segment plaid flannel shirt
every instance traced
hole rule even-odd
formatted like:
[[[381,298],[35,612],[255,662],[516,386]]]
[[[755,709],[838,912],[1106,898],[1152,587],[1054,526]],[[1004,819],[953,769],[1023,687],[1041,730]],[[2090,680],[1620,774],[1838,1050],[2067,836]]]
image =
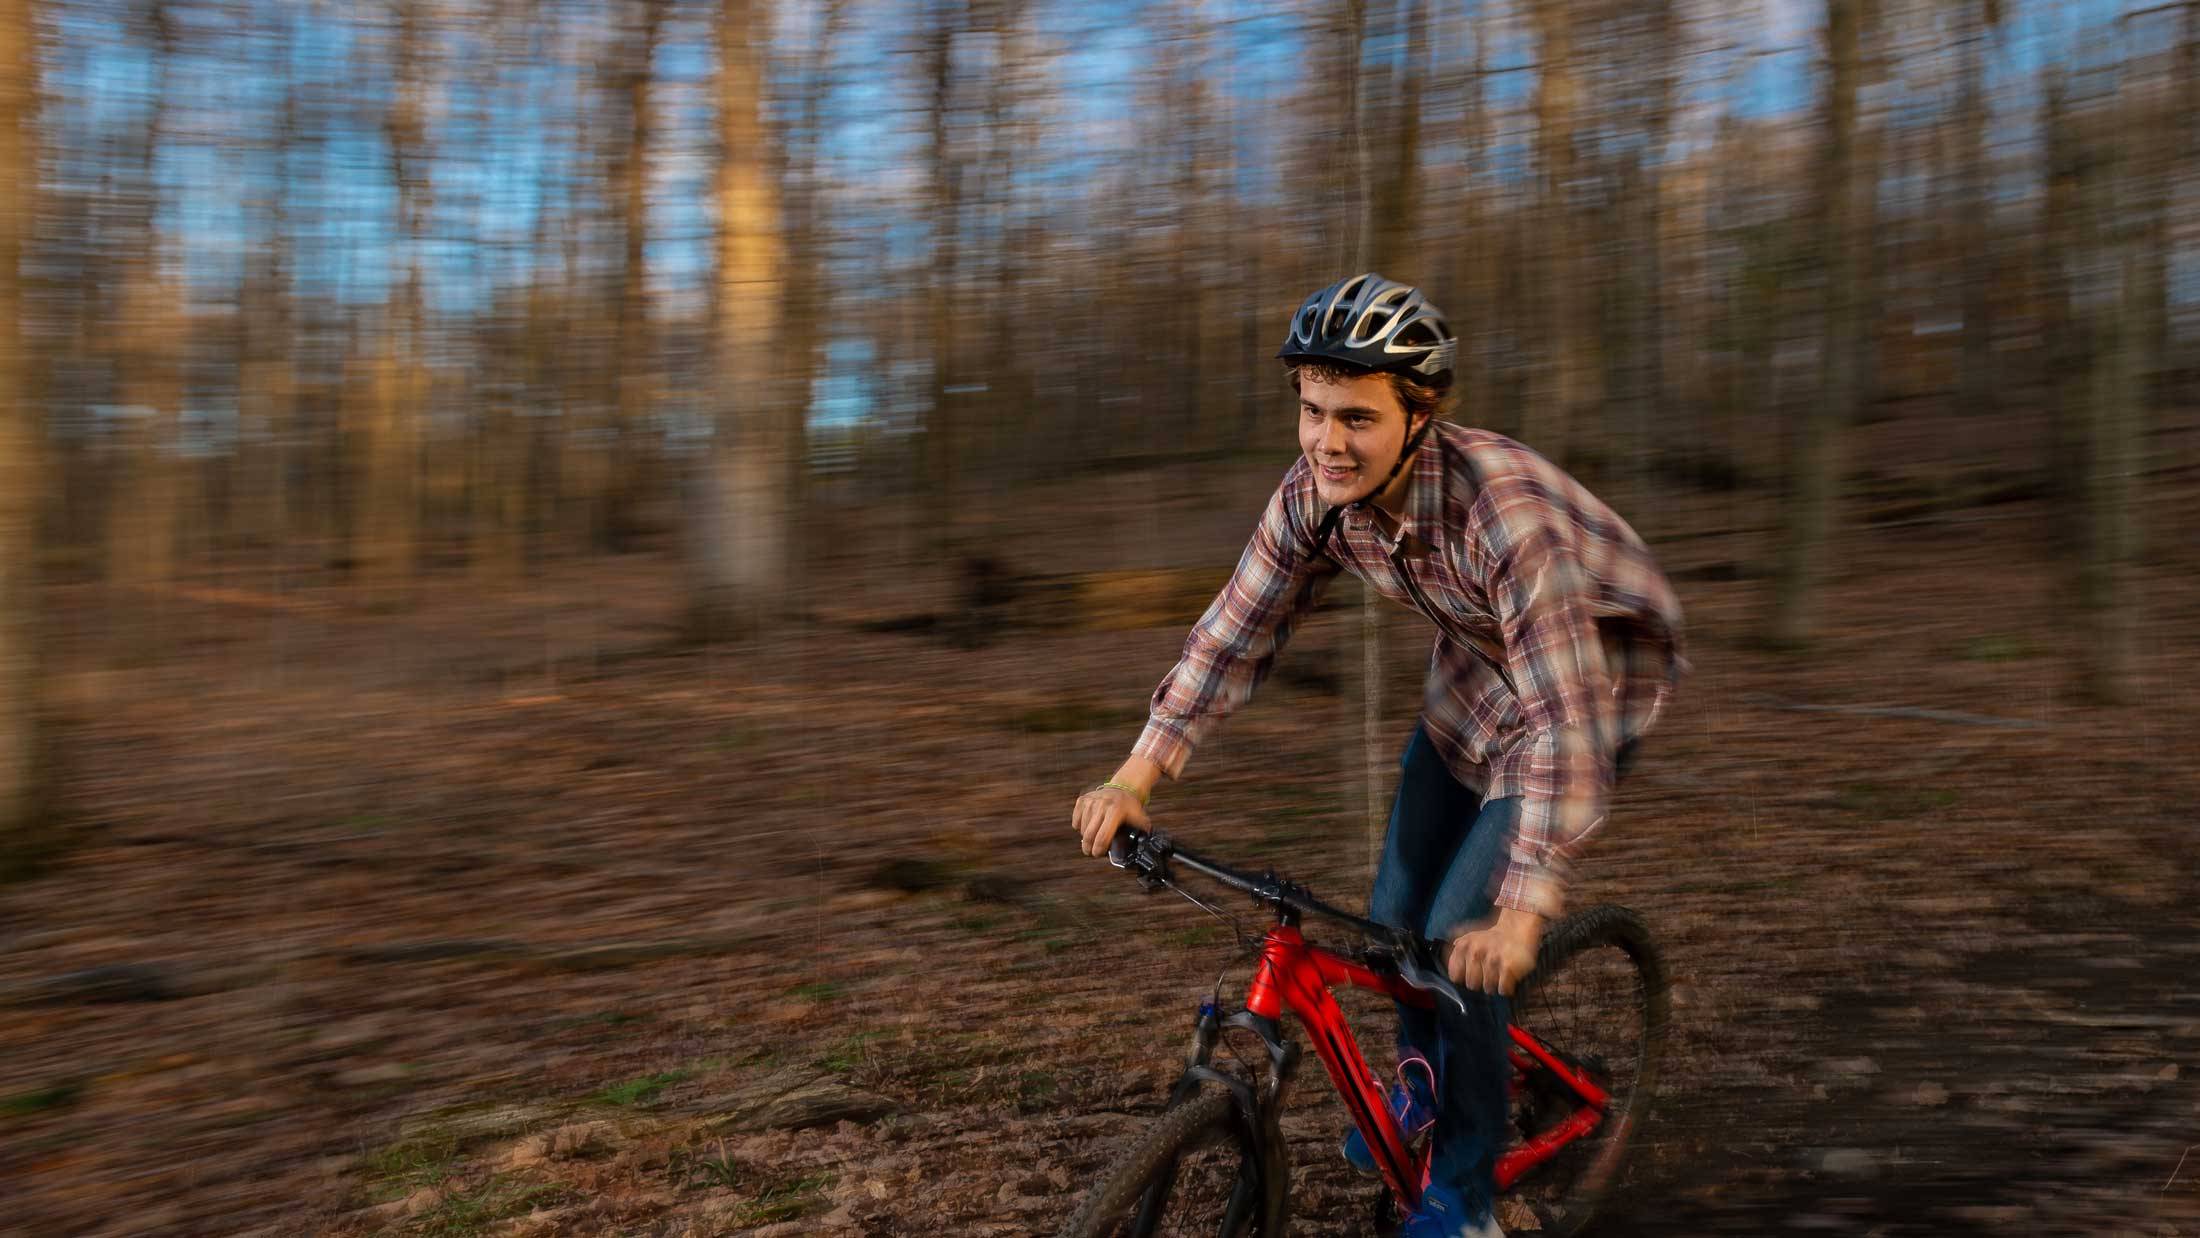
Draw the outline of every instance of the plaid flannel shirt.
[[[1637,533],[1578,482],[1530,448],[1497,434],[1438,422],[1417,453],[1396,538],[1363,511],[1347,511],[1325,551],[1312,543],[1325,509],[1303,456],[1285,473],[1234,573],[1185,641],[1183,656],[1153,694],[1150,719],[1134,749],[1175,779],[1207,730],[1247,700],[1327,581],[1342,569],[1429,619],[1437,627],[1421,717],[1430,739],[1456,777],[1488,799],[1518,796],[1523,802],[1497,904],[1552,916],[1560,911],[1571,865],[1604,819],[1618,748],[1650,727],[1684,668],[1679,602]]]

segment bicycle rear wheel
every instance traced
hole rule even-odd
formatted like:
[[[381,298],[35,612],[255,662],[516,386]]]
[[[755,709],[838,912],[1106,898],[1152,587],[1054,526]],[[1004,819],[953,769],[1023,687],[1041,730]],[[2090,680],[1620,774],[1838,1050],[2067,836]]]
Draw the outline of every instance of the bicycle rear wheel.
[[[1210,1083],[1173,1104],[1100,1177],[1060,1233],[1062,1238],[1237,1238],[1253,1235],[1276,1238],[1283,1233],[1287,1212],[1287,1169],[1281,1140],[1255,1130],[1229,1091]]]
[[[1585,1075],[1608,1094],[1608,1103],[1594,1127],[1565,1145],[1551,1159],[1526,1171],[1500,1203],[1500,1216],[1509,1229],[1534,1230],[1540,1238],[1569,1238],[1584,1231],[1614,1188],[1622,1184],[1630,1138],[1645,1118],[1655,1091],[1670,1000],[1661,961],[1645,926],[1634,912],[1619,906],[1596,906],[1559,921],[1543,937],[1536,969],[1523,983],[1513,998],[1513,1023],[1545,1044],[1566,1067]],[[1512,1102],[1515,1128],[1529,1142],[1573,1120],[1584,1106],[1579,1093],[1538,1062],[1521,1072]]]

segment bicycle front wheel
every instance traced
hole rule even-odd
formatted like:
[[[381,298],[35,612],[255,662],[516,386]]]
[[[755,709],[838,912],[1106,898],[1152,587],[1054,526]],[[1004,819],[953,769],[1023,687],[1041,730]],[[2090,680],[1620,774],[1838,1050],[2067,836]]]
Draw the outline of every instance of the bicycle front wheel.
[[[1060,1233],[1062,1238],[1240,1238],[1252,1235],[1281,1238],[1287,1219],[1287,1170],[1281,1139],[1256,1130],[1228,1091],[1210,1083],[1173,1104],[1101,1176]]]
[[[1544,935],[1536,970],[1523,982],[1513,1001],[1513,1022],[1544,1046],[1566,1067],[1605,1092],[1605,1104],[1594,1107],[1546,1065],[1515,1048],[1516,1062],[1525,1059],[1514,1089],[1513,1119],[1523,1142],[1558,1137],[1594,1117],[1586,1131],[1568,1140],[1549,1160],[1525,1170],[1499,1207],[1508,1229],[1533,1229],[1540,1238],[1569,1238],[1583,1231],[1623,1178],[1632,1134],[1645,1118],[1655,1090],[1669,1008],[1669,995],[1660,957],[1638,915],[1624,907],[1596,906],[1559,921]]]

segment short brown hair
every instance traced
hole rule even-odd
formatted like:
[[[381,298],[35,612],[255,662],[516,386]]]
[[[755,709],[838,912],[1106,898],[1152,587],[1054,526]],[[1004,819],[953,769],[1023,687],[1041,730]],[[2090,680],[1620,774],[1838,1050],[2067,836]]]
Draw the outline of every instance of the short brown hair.
[[[1301,374],[1321,382],[1336,383],[1376,373],[1387,379],[1399,403],[1407,415],[1409,429],[1416,414],[1439,419],[1449,411],[1451,391],[1449,387],[1440,387],[1394,371],[1374,371],[1355,366],[1318,361],[1296,361],[1287,363],[1287,378],[1294,393],[1298,393]]]

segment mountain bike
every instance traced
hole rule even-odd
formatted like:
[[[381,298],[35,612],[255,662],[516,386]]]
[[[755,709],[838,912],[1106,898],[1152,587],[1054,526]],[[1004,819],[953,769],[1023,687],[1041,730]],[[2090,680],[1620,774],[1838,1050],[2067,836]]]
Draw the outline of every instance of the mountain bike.
[[[1240,945],[1257,958],[1241,1010],[1223,1013],[1219,983],[1198,1010],[1185,1067],[1161,1115],[1103,1172],[1059,1234],[1064,1238],[1284,1235],[1290,1211],[1288,1158],[1278,1119],[1302,1050],[1284,1034],[1283,1014],[1295,1013],[1376,1163],[1383,1185],[1370,1211],[1369,1230],[1386,1233],[1418,1202],[1427,1179],[1428,1141],[1405,1139],[1331,989],[1344,984],[1422,1007],[1466,1001],[1442,967],[1445,943],[1419,938],[1324,904],[1305,887],[1273,873],[1246,873],[1179,847],[1165,832],[1122,828],[1110,848],[1111,863],[1132,873],[1149,892],[1169,888],[1225,921],[1227,914],[1177,884],[1176,869],[1187,869],[1246,895],[1273,914],[1273,923],[1258,939],[1239,932]],[[1511,1146],[1498,1158],[1499,1220],[1510,1230],[1561,1238],[1581,1233],[1620,1176],[1631,1136],[1653,1098],[1670,1000],[1659,955],[1638,915],[1606,904],[1568,915],[1545,930],[1535,971],[1515,989],[1509,1033]],[[1364,944],[1346,951],[1313,946],[1300,932],[1307,916],[1355,930]]]

